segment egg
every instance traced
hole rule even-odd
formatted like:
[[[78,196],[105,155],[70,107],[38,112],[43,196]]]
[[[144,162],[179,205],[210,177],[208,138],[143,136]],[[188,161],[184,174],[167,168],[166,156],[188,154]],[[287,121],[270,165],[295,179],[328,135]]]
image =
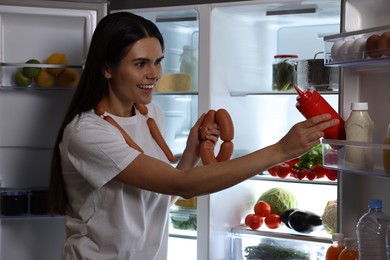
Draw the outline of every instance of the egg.
[[[378,46],[382,54],[386,56],[390,56],[390,31],[388,31],[383,33],[382,33],[380,37],[378,42]]]
[[[331,51],[331,56],[333,61],[341,61],[342,59],[340,54],[341,48],[344,43],[344,40],[340,39],[341,40],[337,40],[332,46]]]
[[[379,45],[378,47],[380,35],[374,34],[367,38],[366,45],[367,55],[372,58],[378,58],[382,56],[382,54],[379,50]]]
[[[350,39],[348,40],[346,40],[342,46],[340,51],[342,59],[345,61],[352,60],[352,46],[354,42],[354,40]]]
[[[364,58],[363,53],[365,49],[367,39],[363,37],[361,37],[355,40],[354,41],[351,48],[351,54],[353,59],[355,60],[359,60]]]

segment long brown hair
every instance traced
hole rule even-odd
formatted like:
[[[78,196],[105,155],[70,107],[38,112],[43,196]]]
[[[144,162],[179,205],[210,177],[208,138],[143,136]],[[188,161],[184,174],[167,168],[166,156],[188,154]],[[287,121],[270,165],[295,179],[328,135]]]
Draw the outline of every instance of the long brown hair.
[[[154,37],[158,39],[164,51],[164,43],[162,35],[154,23],[140,16],[127,12],[118,12],[106,16],[100,21],[95,30],[92,38],[84,69],[78,86],[75,92],[67,112],[60,127],[53,151],[52,160],[49,190],[49,203],[48,207],[51,214],[65,214],[69,200],[66,191],[66,189],[62,174],[60,149],[59,148],[65,127],[72,121],[74,117],[78,116],[83,112],[93,109],[108,92],[108,86],[107,81],[104,76],[104,68],[109,67],[113,68],[117,67],[130,48],[138,41],[146,37]]]

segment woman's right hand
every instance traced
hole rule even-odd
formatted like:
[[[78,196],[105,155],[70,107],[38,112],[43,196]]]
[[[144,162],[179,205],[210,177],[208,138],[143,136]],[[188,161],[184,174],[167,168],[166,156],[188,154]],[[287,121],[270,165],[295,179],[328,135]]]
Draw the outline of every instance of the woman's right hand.
[[[297,157],[310,150],[311,148],[319,143],[321,137],[324,137],[324,130],[328,128],[336,125],[340,123],[338,119],[330,119],[330,114],[322,114],[324,115],[315,116],[309,119],[300,122],[294,125],[284,137],[278,141],[276,145],[282,150],[282,153],[286,154],[289,158],[293,158]]]

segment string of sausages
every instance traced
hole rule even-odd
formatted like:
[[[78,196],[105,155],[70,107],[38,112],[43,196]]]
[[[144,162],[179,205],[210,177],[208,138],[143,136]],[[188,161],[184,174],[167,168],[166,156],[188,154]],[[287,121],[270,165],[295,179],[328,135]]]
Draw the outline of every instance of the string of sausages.
[[[208,164],[212,164],[230,159],[233,153],[234,145],[232,141],[234,137],[234,128],[232,120],[228,112],[224,109],[218,109],[217,111],[213,110],[209,110],[206,115],[202,123],[201,128],[201,134],[200,155],[201,159],[204,165]],[[214,151],[215,147],[215,143],[211,141],[206,139],[209,124],[210,125],[217,123],[220,129],[220,137],[222,141],[219,152],[217,156],[215,156]]]
[[[148,116],[148,108],[144,105],[139,104],[135,104],[136,109],[143,115],[147,117],[147,124],[150,132],[152,136],[158,145],[162,150],[170,162],[176,162],[177,158],[175,157],[165,141],[154,119]],[[128,145],[142,153],[144,153],[141,147],[139,147],[136,143],[118,123],[110,116],[104,115],[105,109],[103,101],[101,101],[94,109],[96,114],[103,117],[103,119],[111,124],[119,130]]]

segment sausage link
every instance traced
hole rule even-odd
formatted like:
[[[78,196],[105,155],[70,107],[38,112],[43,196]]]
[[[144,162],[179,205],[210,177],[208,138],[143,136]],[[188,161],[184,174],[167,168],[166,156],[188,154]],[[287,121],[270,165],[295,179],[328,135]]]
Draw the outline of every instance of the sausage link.
[[[212,142],[208,140],[204,141],[202,141],[200,145],[200,156],[202,161],[204,165],[213,164],[218,162],[216,158],[215,157],[214,152],[215,144]]]
[[[146,116],[148,113],[148,107],[147,109],[146,105],[135,103],[134,105],[136,108],[141,114]]]
[[[111,124],[119,130],[124,138],[127,144],[131,147],[137,150],[142,153],[144,153],[144,152],[135,142],[116,121],[111,118],[113,117],[108,116],[104,116],[104,120],[105,120]]]
[[[217,161],[220,162],[228,160],[230,160],[233,153],[234,148],[234,144],[232,142],[228,141],[229,142],[223,142],[220,147],[220,150],[216,158]]]
[[[220,128],[220,137],[223,141],[228,142],[233,140],[234,136],[234,128],[232,120],[228,112],[224,109],[218,109],[215,115],[215,120],[217,124]]]
[[[94,109],[94,110],[97,115],[102,116],[104,114],[105,110],[105,108],[103,100],[101,100]]]
[[[175,157],[166,143],[154,119],[152,118],[148,118],[147,120],[147,124],[149,128],[150,132],[152,136],[156,142],[160,147],[164,153],[167,157],[170,162],[176,162],[177,160],[177,158]]]
[[[204,140],[206,140],[207,130],[208,132],[208,126],[214,124],[215,122],[215,117],[216,111],[211,109],[211,110],[208,111],[203,120],[200,130],[201,139]]]

